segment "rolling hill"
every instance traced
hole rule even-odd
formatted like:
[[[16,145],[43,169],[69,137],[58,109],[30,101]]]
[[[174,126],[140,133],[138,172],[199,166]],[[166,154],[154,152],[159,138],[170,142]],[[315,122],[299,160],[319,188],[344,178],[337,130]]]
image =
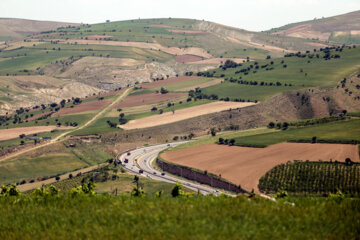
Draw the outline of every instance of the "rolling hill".
[[[286,36],[307,39],[311,39],[318,40],[326,42],[341,43],[347,44],[352,43],[360,44],[360,11],[356,11],[332,17],[318,19],[285,25],[285,26],[269,30],[268,33],[279,36]]]
[[[59,27],[76,26],[80,24],[72,23],[59,22],[49,21],[40,21],[23,19],[7,18],[0,18],[0,41],[9,41],[18,40],[22,39],[27,36],[45,31],[55,30]]]

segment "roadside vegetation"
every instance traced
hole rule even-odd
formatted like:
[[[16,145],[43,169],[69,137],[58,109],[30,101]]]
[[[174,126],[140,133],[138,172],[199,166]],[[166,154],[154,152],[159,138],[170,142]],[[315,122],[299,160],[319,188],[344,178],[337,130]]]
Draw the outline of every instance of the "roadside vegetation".
[[[171,198],[157,193],[157,197],[147,197],[135,191],[129,194],[119,196],[105,195],[97,195],[95,191],[96,185],[90,182],[64,193],[53,186],[46,188],[42,187],[27,195],[22,195],[13,187],[3,187],[0,199],[0,211],[1,217],[0,224],[6,231],[0,231],[0,239],[19,239],[34,238],[45,239],[84,238],[105,239],[118,237],[136,239],[187,239],[195,237],[201,239],[261,239],[265,237],[298,239],[310,236],[315,239],[334,238],[345,238],[352,239],[357,237],[358,221],[360,209],[359,199],[344,199],[339,195],[335,195],[328,198],[296,198],[284,197],[275,202],[259,198],[253,195],[248,196],[240,195],[235,198],[222,196],[218,197],[212,196],[189,195],[182,193],[180,185],[174,185]]]

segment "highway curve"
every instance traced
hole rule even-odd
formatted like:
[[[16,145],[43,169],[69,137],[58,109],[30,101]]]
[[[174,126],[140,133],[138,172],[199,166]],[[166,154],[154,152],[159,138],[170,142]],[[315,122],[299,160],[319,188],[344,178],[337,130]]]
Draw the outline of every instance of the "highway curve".
[[[121,161],[123,167],[134,174],[164,182],[173,183],[177,182],[194,191],[199,191],[205,195],[212,194],[216,195],[225,194],[235,196],[230,194],[211,187],[192,182],[187,180],[170,175],[156,169],[152,165],[152,163],[156,158],[161,151],[169,147],[173,147],[184,143],[186,142],[177,142],[175,143],[164,144],[139,148],[129,151],[130,155],[126,153],[121,154],[117,156],[117,160]],[[128,158],[128,163],[125,163],[125,158]],[[141,169],[144,173],[138,173]]]

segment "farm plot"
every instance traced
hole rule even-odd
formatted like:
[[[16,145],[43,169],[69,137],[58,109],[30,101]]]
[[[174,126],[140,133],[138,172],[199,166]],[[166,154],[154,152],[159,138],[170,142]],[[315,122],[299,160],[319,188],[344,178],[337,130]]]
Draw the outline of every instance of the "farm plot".
[[[139,119],[133,120],[126,124],[120,127],[126,130],[131,129],[144,128],[162,125],[184,120],[187,119],[199,116],[231,109],[241,108],[253,105],[256,103],[228,102],[214,102],[210,103],[192,107],[175,111],[176,112],[168,112]]]
[[[129,96],[123,102],[116,104],[111,108],[113,109],[127,107],[131,107],[144,105],[148,104],[157,103],[163,101],[165,101],[181,97],[186,96],[186,93],[169,93],[165,94],[153,93],[145,93],[145,94]]]
[[[144,89],[147,89],[156,87],[165,86],[169,84],[171,84],[181,82],[199,78],[200,77],[192,76],[183,76],[181,77],[177,77],[169,78],[167,79],[154,82],[143,84],[140,86]]]
[[[3,141],[12,139],[17,138],[22,134],[28,135],[32,134],[45,132],[49,132],[56,129],[57,130],[64,130],[73,128],[71,127],[67,127],[47,126],[34,126],[32,127],[23,127],[7,129],[1,129],[0,132],[0,141]]]
[[[135,42],[110,41],[98,40],[81,40],[77,39],[75,40],[71,39],[64,41],[61,39],[49,39],[46,41],[60,41],[62,42],[75,44],[75,41],[77,44],[90,45],[96,45],[119,46],[130,47],[141,48],[160,51],[173,55],[186,55],[184,54],[194,55],[206,58],[211,58],[212,56],[203,49],[196,47],[181,48],[175,47],[168,47],[161,45],[157,43]]]
[[[77,105],[76,104],[73,108],[69,107],[60,109],[60,110],[52,116],[56,117],[64,115],[73,114],[83,113],[89,111],[99,110],[109,104],[114,100],[112,99],[106,99],[102,100],[96,100],[87,102]]]
[[[176,62],[183,63],[190,63],[200,61],[204,59],[201,57],[196,56],[192,55],[180,55],[175,57]]]
[[[191,63],[194,64],[214,64],[218,65],[223,64],[228,60],[230,60],[237,63],[242,63],[246,61],[248,59],[240,58],[212,58],[208,59],[204,59],[199,61],[195,61]]]
[[[160,156],[167,161],[183,165],[210,172],[219,175],[228,180],[236,184],[249,191],[253,189],[258,191],[259,180],[265,173],[276,165],[290,161],[297,160],[323,161],[336,160],[344,162],[345,158],[350,158],[354,161],[359,162],[358,149],[357,145],[333,144],[319,144],[297,143],[281,143],[264,148],[234,147],[212,144],[208,144],[189,148],[166,152]]]

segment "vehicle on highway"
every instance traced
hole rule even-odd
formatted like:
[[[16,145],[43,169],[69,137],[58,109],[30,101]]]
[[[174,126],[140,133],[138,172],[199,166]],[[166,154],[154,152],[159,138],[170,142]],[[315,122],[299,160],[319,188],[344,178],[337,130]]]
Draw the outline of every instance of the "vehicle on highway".
[[[131,156],[131,152],[127,152],[128,157],[130,154]]]
[[[128,158],[125,158],[124,163],[128,163],[129,162]]]
[[[143,171],[141,168],[139,171],[140,174],[144,172]]]
[[[156,175],[156,172],[153,172],[154,175]]]
[[[166,174],[164,172],[160,174],[163,176]]]

